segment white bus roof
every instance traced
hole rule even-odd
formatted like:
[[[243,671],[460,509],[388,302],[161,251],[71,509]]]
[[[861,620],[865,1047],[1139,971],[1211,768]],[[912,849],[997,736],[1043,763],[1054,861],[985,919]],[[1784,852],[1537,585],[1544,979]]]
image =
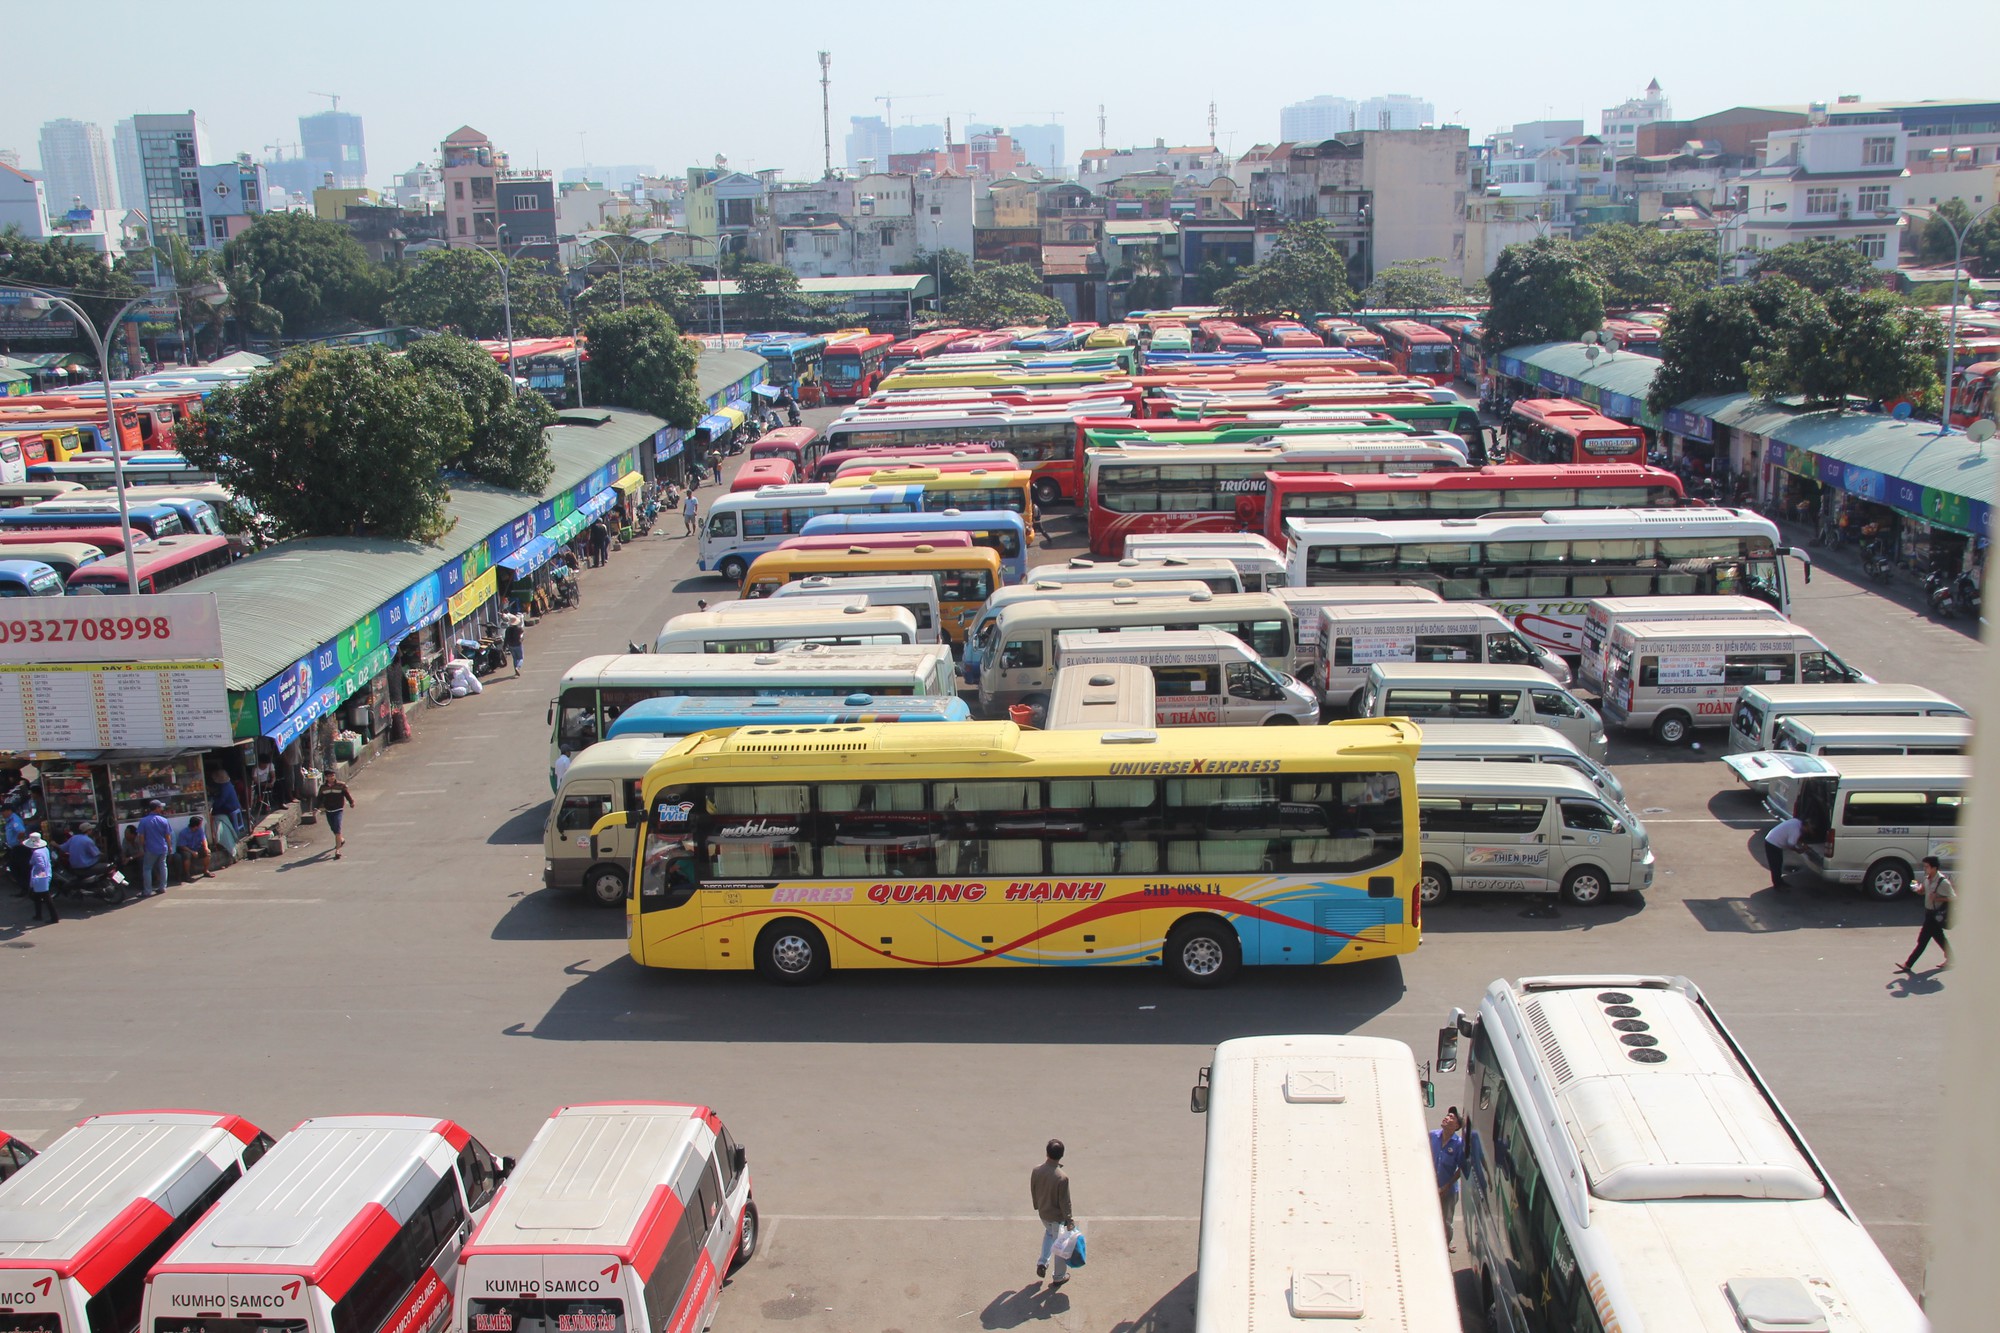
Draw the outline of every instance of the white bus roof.
[[[577,781],[629,775],[635,771],[642,774],[669,749],[679,742],[679,736],[651,735],[619,736],[592,744],[573,756],[570,766],[565,770],[562,781],[564,788]],[[743,701],[733,701],[740,706]]]
[[[1201,1333],[1259,1333],[1322,1318],[1332,1327],[1434,1333],[1460,1324],[1428,1144],[1425,1113],[1414,1057],[1407,1045],[1381,1038],[1306,1035],[1239,1038],[1218,1045],[1211,1069],[1195,1325]]]
[[[1117,660],[1135,653],[1158,655],[1199,655],[1206,660],[1222,655],[1238,659],[1254,656],[1251,650],[1234,635],[1222,630],[1197,628],[1159,631],[1107,632],[1094,629],[1082,628],[1060,632],[1057,636],[1059,659],[1068,665],[1079,655],[1099,660],[1107,655]],[[1163,660],[1154,660],[1143,665],[1169,664]]]
[[[893,574],[869,573],[846,575],[816,574],[790,581],[773,590],[769,597],[799,598],[843,595],[850,589],[862,596],[875,591],[927,591],[935,597],[937,580],[929,574]],[[832,593],[828,589],[839,589],[841,594]]]
[[[308,1119],[278,1141],[246,1176],[168,1253],[154,1272],[276,1268],[305,1275],[315,1284],[359,1234],[352,1228],[370,1204],[388,1208],[416,1177],[421,1177],[414,1204],[454,1167],[456,1155],[469,1136],[457,1125],[428,1116],[366,1115]]]
[[[1620,620],[1702,618],[1707,619],[1743,616],[1772,619],[1784,619],[1782,613],[1766,601],[1738,594],[1703,596],[1626,596],[1594,598],[1585,603],[1588,607]]]
[[[542,1247],[589,1248],[633,1263],[647,1238],[675,1222],[683,1203],[672,1188],[691,1149],[708,1146],[716,1134],[706,1107],[666,1103],[609,1103],[562,1107],[539,1129],[461,1256],[461,1263]]]
[[[675,632],[703,632],[724,634],[728,632],[799,626],[853,626],[856,632],[864,632],[867,627],[893,628],[908,620],[912,632],[915,624],[908,611],[898,607],[872,607],[864,595],[847,598],[815,598],[791,599],[774,605],[769,597],[724,603],[707,611],[686,612],[671,617],[662,628],[662,636]],[[811,604],[821,599],[841,603],[830,608]],[[745,607],[753,609],[724,611],[723,607]]]
[[[1379,661],[1370,665],[1369,670],[1380,673],[1386,685],[1430,686],[1447,689],[1460,680],[1475,686],[1488,685],[1507,687],[1564,689],[1540,668],[1525,665],[1465,663],[1431,663]]]
[[[1748,511],[1703,507],[1667,509],[1550,510],[1538,515],[1508,515],[1495,517],[1399,520],[1351,519],[1286,519],[1286,528],[1293,542],[1306,541],[1331,544],[1363,544],[1387,541],[1562,540],[1629,537],[1639,528],[1654,536],[1672,536],[1676,532],[1767,534],[1776,546],[1779,534],[1771,521]]]
[[[1819,644],[1817,636],[1805,627],[1789,621],[1731,619],[1722,621],[1677,620],[1658,621],[1642,619],[1620,623],[1613,630],[1614,637],[1641,645],[1679,646],[1767,644],[1779,649],[1795,645],[1803,639]]]
[[[1872,703],[1892,706],[1905,704],[1928,707],[1948,707],[1965,711],[1941,693],[1923,686],[1896,682],[1878,682],[1862,684],[1845,684],[1835,687],[1824,685],[1750,685],[1744,687],[1744,695],[1754,694],[1767,707],[1779,714],[1787,714],[1795,707],[1817,712],[1840,710],[1821,707],[1828,703],[1865,705]]]
[[[1498,796],[1581,797],[1600,799],[1602,794],[1594,783],[1577,771],[1563,765],[1502,765],[1466,760],[1439,760],[1419,758],[1416,768],[1419,800],[1428,795],[1448,792],[1452,794],[1478,793]],[[1437,739],[1448,744],[1457,729],[1453,727],[1449,734],[1437,734]],[[1425,738],[1433,737],[1434,732],[1426,731]],[[1436,733],[1446,733],[1446,728],[1437,728]]]
[[[1083,618],[1076,628],[1086,628],[1093,618],[1106,625],[1137,616],[1142,620],[1181,613],[1220,618],[1261,615],[1291,617],[1289,608],[1269,593],[1213,593],[1205,591],[1178,598],[1139,598],[1114,595],[1096,598],[1031,600],[1011,604],[1004,609],[1001,618],[1009,628],[1038,620],[1064,622]],[[1536,672],[1545,681],[1549,678]]]
[[[1000,587],[987,599],[986,608],[993,611],[1027,600],[1069,600],[1097,598],[1190,596],[1211,591],[1206,584],[1191,580],[1136,581],[1121,576],[1101,582],[1068,582],[1038,581]]]
[[[563,685],[595,684],[600,685],[642,684],[667,677],[730,679],[747,676],[832,672],[855,673],[907,671],[922,672],[932,667],[941,655],[949,660],[949,649],[939,644],[917,645],[849,646],[804,645],[755,654],[707,654],[701,653],[600,655],[580,660],[565,673]]]
[[[0,1262],[9,1268],[44,1267],[68,1277],[89,1260],[106,1259],[121,1241],[135,1241],[126,1263],[158,1235],[157,1229],[135,1238],[120,1218],[138,1200],[154,1202],[169,1218],[204,1192],[260,1131],[242,1117],[195,1111],[141,1111],[91,1116],[61,1136],[0,1186]],[[200,1172],[198,1159],[206,1159],[214,1169]]]
[[[1044,725],[1049,730],[1115,731],[1153,728],[1156,720],[1156,685],[1149,667],[1128,661],[1061,667],[1056,671]]]
[[[1243,550],[1262,555],[1281,556],[1281,552],[1263,536],[1252,533],[1193,532],[1189,533],[1134,533],[1125,538],[1127,551],[1165,548],[1207,552],[1213,550]]]
[[[1834,713],[1789,715],[1779,721],[1778,728],[1792,730],[1815,742],[1839,740],[1932,741],[1963,738],[1968,739],[1973,735],[1974,725],[1970,716],[1956,715],[1901,716],[1876,714],[1851,715]]]
[[[798,614],[830,613],[835,614],[851,609],[866,609],[870,604],[866,594],[829,594],[795,595],[787,600],[785,609],[795,609]],[[725,601],[709,605],[708,613],[723,620],[747,620],[755,622],[771,615],[774,609],[769,598]]]
[[[867,484],[839,487],[826,483],[791,483],[783,485],[762,486],[753,491],[724,494],[712,501],[709,512],[806,502],[816,506],[911,501],[920,490],[918,486],[897,484],[881,485]]]
[[[1512,628],[1512,622],[1490,607],[1476,603],[1411,604],[1382,601],[1351,605],[1321,605],[1314,608],[1323,626],[1343,627],[1350,624],[1389,629],[1407,625],[1444,626],[1457,625],[1469,630],[1480,628]]]

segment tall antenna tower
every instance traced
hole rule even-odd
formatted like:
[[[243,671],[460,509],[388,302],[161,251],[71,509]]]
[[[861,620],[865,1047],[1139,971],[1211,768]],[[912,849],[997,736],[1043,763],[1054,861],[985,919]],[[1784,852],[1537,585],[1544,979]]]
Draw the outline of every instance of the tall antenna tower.
[[[821,71],[823,138],[823,179],[831,179],[833,175],[831,163],[830,106],[829,86],[830,82],[830,51],[820,50],[817,56]]]
[[[1208,106],[1207,124],[1208,132],[1208,141],[1211,146],[1215,144],[1217,132],[1217,105],[1212,99]]]
[[[1104,104],[1099,104],[1097,117],[1099,136],[1099,149],[1107,148],[1106,137],[1106,120]]]

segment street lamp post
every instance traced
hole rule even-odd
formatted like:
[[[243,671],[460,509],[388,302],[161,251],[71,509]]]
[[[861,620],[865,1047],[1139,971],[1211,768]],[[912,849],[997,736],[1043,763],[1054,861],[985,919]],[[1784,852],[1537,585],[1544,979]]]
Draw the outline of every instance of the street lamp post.
[[[624,274],[624,264],[621,251],[615,247],[608,247],[614,258],[617,269],[619,284],[620,306],[621,311],[626,308],[626,292]],[[593,246],[612,239],[613,233],[601,233],[594,236],[578,235],[579,246]]]
[[[934,243],[933,247],[937,289],[935,294],[936,308],[940,324],[943,320],[942,307],[943,298],[942,289],[941,218],[929,218],[934,234]]]
[[[1962,226],[1955,226],[1949,218],[1928,207],[1905,211],[1916,213],[1929,213],[1947,226],[1954,238],[1954,265],[1948,333],[1947,363],[1945,381],[1945,396],[1939,435],[1951,434],[1956,366],[1956,333],[1965,241],[1974,226],[2000,203],[1996,201],[1969,216]]]
[[[504,258],[475,243],[470,249],[495,263],[500,275],[503,304],[503,319],[507,352],[508,375],[511,386],[517,386],[513,334],[511,320],[511,300],[508,265]],[[496,234],[503,236],[507,225],[503,223],[496,228]]]

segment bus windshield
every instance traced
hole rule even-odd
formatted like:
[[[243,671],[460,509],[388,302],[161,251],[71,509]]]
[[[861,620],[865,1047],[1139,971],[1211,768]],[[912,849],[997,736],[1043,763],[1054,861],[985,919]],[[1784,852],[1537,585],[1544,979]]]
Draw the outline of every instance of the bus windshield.
[[[524,1299],[473,1299],[467,1304],[469,1333],[625,1333],[623,1302],[617,1299],[561,1300],[528,1298]]]

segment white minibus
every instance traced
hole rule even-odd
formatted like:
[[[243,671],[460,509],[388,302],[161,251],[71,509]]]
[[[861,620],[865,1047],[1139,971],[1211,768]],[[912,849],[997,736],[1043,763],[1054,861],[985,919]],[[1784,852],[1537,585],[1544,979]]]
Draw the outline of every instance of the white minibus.
[[[1225,560],[1238,570],[1245,591],[1272,591],[1287,584],[1285,555],[1265,537],[1254,533],[1212,533],[1164,532],[1127,535],[1123,558],[1145,562],[1167,560],[1190,561]]]
[[[701,519],[697,567],[739,584],[756,556],[775,548],[787,538],[800,535],[809,519],[823,514],[848,513],[921,512],[923,487],[916,485],[838,487],[815,483],[772,486],[717,496]]]
[[[593,825],[610,811],[638,809],[643,778],[653,763],[679,742],[680,736],[656,736],[606,738],[574,755],[563,775],[544,826],[544,888],[582,893],[601,906],[618,907],[625,902],[629,870],[636,847],[636,834],[622,823],[593,836]]]
[[[1614,626],[1633,621],[1672,621],[1751,620],[1785,622],[1786,616],[1768,601],[1744,595],[1719,595],[1711,596],[1647,596],[1594,598],[1585,603],[1582,631],[1582,648],[1577,683],[1595,694],[1603,689],[1604,655]]]
[[[1832,772],[1799,777],[1793,811],[1805,826],[1800,851],[1810,872],[1831,883],[1857,886],[1878,899],[1893,900],[1909,890],[1924,857],[1936,855],[1949,871],[1959,860],[1962,816],[1973,768],[1969,756],[1852,756],[1822,761]]]
[[[755,1255],[760,1226],[744,1150],[708,1106],[656,1102],[612,1102],[561,1107],[544,1123],[461,1255],[453,1333],[642,1333],[706,1329],[714,1318],[726,1275]]]
[[[1461,1325],[1427,1137],[1426,1106],[1433,1099],[1408,1045],[1379,1037],[1276,1034],[1221,1042],[1191,1093],[1190,1108],[1207,1116],[1194,1325],[1196,1333],[1268,1333],[1312,1324],[1400,1333],[1440,1333]]]
[[[1455,892],[1559,893],[1570,904],[1602,904],[1610,894],[1649,889],[1653,879],[1655,859],[1646,830],[1638,818],[1608,798],[1584,775],[1555,765],[1510,766],[1419,760],[1416,769],[1421,837],[1420,898],[1427,906]]]
[[[1746,1330],[1866,1330],[1870,1333],[1923,1333],[1926,1318],[1740,1044],[1692,982],[1678,977],[1593,974],[1494,981],[1471,1019],[1457,1010],[1439,1036],[1437,1073],[1456,1069],[1462,1036],[1472,1042],[1460,1104],[1470,1114],[1462,1196],[1471,1283],[1491,1333],[1635,1329],[1742,1333]]]
[[[1842,756],[1889,755],[1962,755],[1969,752],[1973,733],[1972,719],[1962,716],[1899,717],[1806,714],[1779,718],[1772,750],[1723,755],[1723,760],[1745,787],[1781,818],[1790,817],[1800,778],[1831,773]]]
[[[1198,581],[1217,594],[1245,591],[1242,578],[1235,566],[1226,560],[1208,559],[1095,560],[1084,557],[1074,557],[1065,563],[1033,566],[1028,572],[1028,582],[1037,584],[1101,583],[1113,580],[1150,581]]]
[[[1838,686],[1873,683],[1871,678],[1846,664],[1809,631],[1788,622],[1740,620],[1727,622],[1634,621],[1615,626],[1608,641],[1601,707],[1607,724],[1631,730],[1649,730],[1656,742],[1675,746],[1688,740],[1696,728],[1728,727],[1739,694],[1746,685]]]
[[[1048,730],[1080,730],[1109,732],[1149,730],[1156,725],[1154,677],[1150,669],[1127,661],[1086,666],[1064,666],[1057,670],[1043,727]]]
[[[1290,609],[1271,593],[1202,594],[1180,599],[1122,597],[1057,601],[1032,600],[1008,606],[990,632],[992,641],[983,657],[977,696],[985,716],[1000,716],[1008,706],[1019,701],[1045,708],[1056,662],[1055,636],[1063,631],[1084,629],[1115,630],[1121,632],[1208,628],[1223,629],[1241,639],[1275,672],[1289,670],[1294,629]]]
[[[1120,663],[1139,666],[1151,674],[1157,726],[1315,725],[1320,721],[1318,699],[1310,687],[1267,666],[1236,635],[1218,628],[1145,632],[1066,631],[1056,636],[1057,673],[1072,666]]]
[[[1427,727],[1465,722],[1505,723],[1547,726],[1561,733],[1588,756],[1602,762],[1609,746],[1598,713],[1536,668],[1519,666],[1394,663],[1377,662],[1369,667],[1357,716],[1405,716]]]
[[[1822,714],[1865,716],[1968,716],[1966,709],[1933,690],[1901,682],[1831,685],[1747,685],[1739,692],[1731,721],[1728,750],[1729,754],[1774,749],[1778,721],[1784,717]]]
[[[1423,760],[1460,762],[1541,763],[1566,767],[1590,779],[1599,790],[1620,805],[1628,804],[1622,783],[1610,767],[1584,754],[1571,740],[1547,726],[1482,723],[1457,723],[1447,726],[1430,727],[1423,731],[1418,757]]]
[[[1369,666],[1376,662],[1464,663],[1521,665],[1536,668],[1560,684],[1568,685],[1571,673],[1559,655],[1523,637],[1508,618],[1486,606],[1471,603],[1418,605],[1377,603],[1357,606],[1323,606],[1314,614],[1319,655],[1311,676],[1327,707],[1355,711]]]
[[[941,606],[936,578],[927,574],[859,574],[855,575],[813,575],[788,581],[773,589],[767,598],[750,600],[743,605],[780,601],[786,598],[865,597],[870,607],[899,607],[909,611],[916,621],[918,644],[935,644],[941,642]]]
[[[139,1327],[146,1272],[270,1149],[273,1139],[242,1117],[200,1111],[147,1110],[89,1116],[0,1182],[0,1327],[15,1333],[134,1333]]]
[[[829,613],[812,607],[796,607],[767,598],[728,605],[755,607],[761,614],[746,612],[697,611],[674,616],[668,620],[654,642],[654,653],[700,653],[721,654],[766,653],[799,645],[880,646],[907,645],[918,642],[915,617],[901,607],[848,606]]]
[[[459,1251],[512,1164],[496,1158],[457,1124],[433,1115],[355,1115],[307,1119],[282,1138],[152,1269],[146,1281],[142,1327],[157,1333],[244,1333],[246,1325],[289,1333],[439,1333],[451,1323]]]
[[[959,672],[967,684],[977,686],[983,654],[990,645],[990,631],[1006,608],[1017,603],[1032,600],[1071,600],[1085,598],[1125,597],[1148,598],[1157,597],[1180,598],[1210,591],[1205,584],[1192,581],[1137,582],[1123,577],[1099,583],[1081,583],[1037,582],[1007,586],[995,590],[968,625]]]

